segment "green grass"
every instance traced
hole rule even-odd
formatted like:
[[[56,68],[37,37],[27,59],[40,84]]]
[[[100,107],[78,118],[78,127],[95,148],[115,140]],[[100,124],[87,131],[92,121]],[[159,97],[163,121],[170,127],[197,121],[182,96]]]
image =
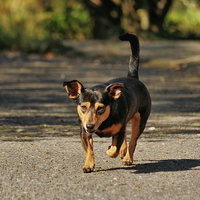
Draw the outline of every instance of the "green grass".
[[[54,0],[43,1],[37,0],[1,0],[0,7],[1,18],[0,23],[0,49],[4,49],[19,50],[26,52],[35,52],[44,53],[47,51],[57,51],[58,53],[58,48],[63,47],[59,41],[65,38],[83,39],[87,37],[89,38],[91,35],[90,29],[88,25],[89,23],[89,15],[81,4],[72,0],[65,1],[61,0],[54,1]],[[62,52],[65,49],[61,48]]]
[[[185,39],[195,39],[200,38],[200,2],[199,4],[197,0],[175,0],[173,5],[165,20],[165,29],[169,34],[170,35],[176,38]]]

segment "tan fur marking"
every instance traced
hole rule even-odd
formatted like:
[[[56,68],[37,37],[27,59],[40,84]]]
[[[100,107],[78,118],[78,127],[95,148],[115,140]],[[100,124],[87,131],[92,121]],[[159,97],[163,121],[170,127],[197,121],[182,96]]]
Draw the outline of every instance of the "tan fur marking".
[[[103,106],[105,105],[101,103],[95,103],[95,107],[94,105],[96,111],[98,108],[98,107]]]
[[[109,157],[116,158],[120,153],[120,157],[122,158],[126,155],[127,149],[126,134],[127,133],[125,133],[122,145],[121,146],[119,151],[117,151],[117,143],[118,139],[117,141],[118,136],[116,135],[115,134],[112,138],[112,143],[108,150],[106,152]]]
[[[98,132],[99,132],[103,133],[105,137],[108,136],[113,136],[117,134],[120,130],[122,128],[122,124],[113,124],[112,126],[108,128],[101,131],[98,130]]]
[[[105,106],[104,105],[100,103],[96,103],[94,107],[95,108],[92,108],[90,102],[85,102],[80,105],[77,106],[77,111],[83,125],[86,129],[86,124],[95,124],[95,131],[100,126],[103,121],[104,121],[109,117],[110,113],[110,106],[106,106],[105,109],[105,111],[100,115],[97,114],[97,111],[98,107],[103,106]],[[81,106],[86,106],[87,108],[87,110],[83,112]]]
[[[138,113],[136,113],[132,119],[131,121],[132,123],[132,134],[131,139],[129,143],[129,147],[127,151],[125,158],[124,156],[123,162],[125,165],[129,165],[132,164],[133,160],[133,153],[134,153],[137,142],[138,137],[139,139],[140,133],[140,114]]]
[[[108,150],[106,152],[109,157],[116,158],[118,156],[119,152],[117,152],[117,136],[113,136],[112,139],[112,143]]]
[[[120,148],[120,152],[119,155],[120,153],[120,158],[124,158],[125,154],[126,156],[127,150],[127,141],[126,140],[127,134],[125,133],[124,139],[122,144]]]
[[[101,123],[107,119],[109,117],[110,113],[110,106],[106,106],[105,111],[104,113],[100,115],[96,115],[97,121],[97,123],[98,127],[97,128],[101,125]],[[98,108],[100,106],[99,104]]]
[[[85,122],[83,121],[88,121],[87,117],[89,117],[88,113],[90,110],[90,102],[86,102],[82,103],[82,104],[77,106],[77,111],[80,118],[83,124]],[[87,109],[84,114],[82,111],[81,105],[82,106],[86,106],[87,108]]]
[[[87,172],[93,171],[94,169],[94,158],[93,145],[93,141],[92,137],[87,140],[88,144],[88,147],[85,153],[86,153],[86,158],[85,163],[83,167],[83,171],[84,170]]]
[[[84,102],[80,105],[82,106],[86,106],[88,109],[90,106],[90,102]]]
[[[117,147],[115,146],[110,146],[110,147],[106,152],[108,156],[112,158],[116,158],[118,155],[117,151]]]

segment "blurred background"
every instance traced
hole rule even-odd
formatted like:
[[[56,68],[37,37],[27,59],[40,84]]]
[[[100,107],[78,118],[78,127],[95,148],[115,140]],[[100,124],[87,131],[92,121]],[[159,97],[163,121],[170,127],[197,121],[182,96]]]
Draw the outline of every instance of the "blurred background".
[[[160,39],[180,39],[189,40],[200,39],[200,0],[55,0],[0,0],[0,50],[16,50],[28,53],[38,53],[43,54],[49,52],[59,53],[66,50],[61,41],[65,39],[75,39],[79,40],[90,39],[107,39],[113,38],[124,32],[134,32],[138,34],[140,38],[151,40]]]

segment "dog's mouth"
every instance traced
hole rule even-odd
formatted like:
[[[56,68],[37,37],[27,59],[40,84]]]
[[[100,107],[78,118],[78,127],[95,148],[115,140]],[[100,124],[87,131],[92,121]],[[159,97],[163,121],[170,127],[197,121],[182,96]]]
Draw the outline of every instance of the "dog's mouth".
[[[95,133],[97,131],[95,130],[86,130],[87,132],[91,134],[91,133]]]
[[[95,132],[96,131],[95,126],[96,125],[86,125],[85,129],[87,133],[91,133],[90,134]]]
[[[99,126],[96,124],[87,124],[82,126],[84,127],[84,128],[86,132],[91,134],[96,132]]]

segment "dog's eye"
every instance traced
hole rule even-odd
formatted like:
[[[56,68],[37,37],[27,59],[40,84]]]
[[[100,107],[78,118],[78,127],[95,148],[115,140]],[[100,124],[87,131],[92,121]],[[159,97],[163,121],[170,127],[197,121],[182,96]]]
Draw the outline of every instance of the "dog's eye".
[[[82,109],[85,110],[87,109],[87,106],[81,106]]]
[[[83,111],[87,110],[87,106],[82,105],[81,108]]]
[[[97,109],[97,114],[103,114],[103,113],[105,110],[105,106],[99,106]]]

